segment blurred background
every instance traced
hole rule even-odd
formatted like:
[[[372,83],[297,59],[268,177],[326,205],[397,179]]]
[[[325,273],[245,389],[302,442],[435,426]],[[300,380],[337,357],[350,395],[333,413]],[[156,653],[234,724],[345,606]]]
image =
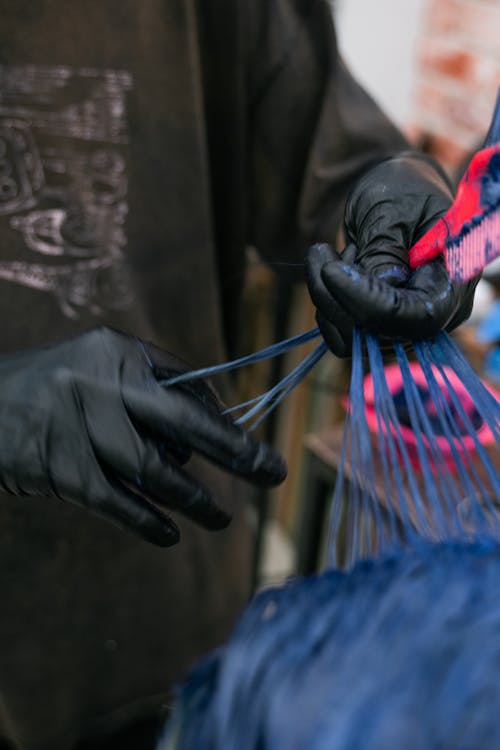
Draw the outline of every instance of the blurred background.
[[[500,84],[500,3],[496,0],[407,0],[403,3],[392,0],[337,0],[333,7],[338,29],[340,49],[354,74],[385,110],[413,140],[424,144],[452,174],[481,140],[490,119],[497,89]],[[364,18],[366,22],[360,25],[359,18]]]
[[[500,79],[500,0],[339,0],[331,4],[336,20],[340,49],[352,72],[415,145],[436,157],[456,183],[471,157],[481,145],[488,128]],[[280,489],[256,498],[260,538],[256,561],[256,585],[261,586],[280,581],[293,572],[309,573],[322,562],[316,551],[327,526],[327,511],[336,472],[336,435],[341,429],[344,414],[341,401],[349,382],[348,364],[329,356],[321,362],[266,426],[267,436],[281,448],[289,463],[289,478]],[[314,317],[305,289],[284,287],[253,255],[247,288],[248,328],[246,346],[248,352],[314,326]],[[489,383],[500,386],[500,265],[495,262],[485,273],[477,291],[475,307],[469,323],[460,328],[456,337],[478,374]],[[243,395],[261,392],[281,374],[275,367],[263,365],[245,373],[240,384]],[[306,354],[302,351],[281,364],[285,373]]]

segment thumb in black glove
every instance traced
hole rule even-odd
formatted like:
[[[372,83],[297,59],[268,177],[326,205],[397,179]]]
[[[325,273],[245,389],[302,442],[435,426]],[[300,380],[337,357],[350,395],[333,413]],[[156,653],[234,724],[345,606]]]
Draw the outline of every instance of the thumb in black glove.
[[[48,348],[0,358],[0,486],[9,493],[20,495],[50,495],[79,504],[155,544],[168,546],[180,540],[178,528],[167,513],[167,509],[178,511],[208,529],[221,529],[229,523],[230,517],[217,506],[208,489],[202,486],[181,467],[194,451],[232,473],[259,484],[274,485],[285,479],[286,469],[281,458],[266,445],[254,441],[228,417],[223,415],[215,393],[200,381],[164,389],[156,381],[187,370],[186,366],[173,356],[123,334],[101,328]]]
[[[444,174],[433,161],[419,154],[405,153],[381,163],[365,174],[356,185],[347,202],[345,213],[345,229],[349,243],[341,258],[326,245],[313,246],[306,262],[309,290],[317,311],[318,324],[332,351],[339,356],[350,356],[353,323],[382,337],[410,339],[426,338],[437,334],[443,327],[450,331],[470,315],[477,278],[466,285],[451,283],[441,258],[411,273],[408,261],[408,250],[438,219],[452,203],[451,189]]]
[[[352,330],[353,324],[382,338],[382,344],[387,343],[387,339],[416,340],[434,337],[442,329],[452,330],[470,315],[473,299],[473,289],[476,283],[467,285],[470,289],[451,282],[441,257],[415,270],[404,287],[395,287],[373,274],[365,272],[357,265],[347,265],[342,258],[325,244],[311,248],[307,262],[310,294],[317,308],[317,321],[325,339],[334,353],[342,358],[350,356],[352,348]]]
[[[353,244],[357,249],[355,260],[363,269],[396,286],[405,284],[409,276],[408,251],[437,221],[448,209],[453,199],[451,185],[446,175],[435,161],[424,155],[414,152],[404,152],[379,164],[365,173],[358,181],[349,196],[345,208],[344,221],[347,244]]]

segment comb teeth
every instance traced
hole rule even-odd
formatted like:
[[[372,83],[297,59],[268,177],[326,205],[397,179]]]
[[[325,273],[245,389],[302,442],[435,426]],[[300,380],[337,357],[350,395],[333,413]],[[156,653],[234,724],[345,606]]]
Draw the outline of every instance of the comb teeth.
[[[448,243],[445,254],[446,266],[452,280],[458,282],[466,282],[479,274],[491,262],[500,255],[500,211],[498,206],[495,210],[483,216],[479,224],[465,228],[458,238]]]

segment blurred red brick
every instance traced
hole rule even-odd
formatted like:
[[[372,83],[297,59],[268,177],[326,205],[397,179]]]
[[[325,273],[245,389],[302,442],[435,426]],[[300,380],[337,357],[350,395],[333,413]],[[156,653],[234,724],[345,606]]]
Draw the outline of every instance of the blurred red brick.
[[[465,80],[469,80],[474,77],[475,59],[473,55],[464,51],[448,48],[442,44],[436,43],[427,46],[421,58],[423,71],[434,72],[453,78]]]
[[[445,37],[447,41],[451,41],[455,38],[466,42],[482,52],[493,54],[496,58],[500,59],[499,35],[500,31],[500,4],[495,1],[491,2],[478,0],[430,0],[426,17],[427,34]]]
[[[418,58],[418,69],[413,132],[419,132],[420,142],[451,170],[462,161],[466,155],[479,144],[487,129],[500,80],[500,0],[428,0]]]
[[[457,23],[457,15],[459,11],[460,0],[429,0],[427,7],[427,11],[425,21],[427,34],[447,34],[451,33],[456,29]]]
[[[450,136],[450,131],[456,131],[457,137],[467,140],[484,135],[488,128],[491,115],[491,108],[485,106],[483,102],[478,102],[477,97],[458,90],[450,90],[434,81],[426,80],[421,82],[417,94],[417,106],[428,119],[432,119],[440,130],[445,130]]]
[[[472,87],[486,89],[490,91],[500,84],[500,61],[489,55],[481,55],[476,52],[450,44],[443,39],[431,38],[425,40],[421,47],[419,57],[419,63],[421,71],[424,76],[431,75],[439,75],[452,80],[455,84],[459,83]],[[500,27],[499,29],[499,48],[500,46]]]

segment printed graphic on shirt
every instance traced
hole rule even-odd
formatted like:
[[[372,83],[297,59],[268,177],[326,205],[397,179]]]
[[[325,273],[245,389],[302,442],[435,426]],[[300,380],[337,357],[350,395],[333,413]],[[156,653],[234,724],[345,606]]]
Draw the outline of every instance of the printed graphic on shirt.
[[[127,146],[126,95],[133,82],[127,72],[62,67],[0,66],[0,229],[2,240],[0,279],[49,293],[55,297],[64,315],[75,319],[83,308],[97,315],[106,310],[128,308],[133,301],[124,250],[126,244],[127,188],[126,150]]]

